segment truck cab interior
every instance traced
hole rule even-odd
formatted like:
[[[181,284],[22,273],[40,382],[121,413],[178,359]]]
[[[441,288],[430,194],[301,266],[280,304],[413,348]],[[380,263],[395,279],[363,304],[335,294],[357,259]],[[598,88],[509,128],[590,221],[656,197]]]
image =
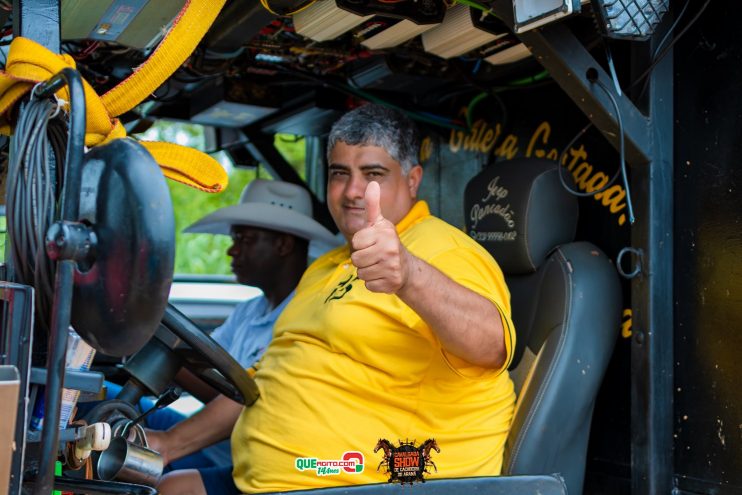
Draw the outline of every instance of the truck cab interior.
[[[230,178],[214,155],[228,162],[227,170],[255,170],[309,190],[317,222],[337,233],[326,205],[326,143],[331,125],[345,112],[369,102],[399,109],[420,126],[424,177],[419,194],[435,215],[466,232],[494,255],[506,276],[518,340],[510,368],[518,397],[501,475],[454,479],[432,473],[413,489],[430,494],[730,494],[742,491],[742,403],[734,388],[742,370],[734,352],[742,319],[737,255],[742,254],[740,169],[737,165],[742,46],[733,34],[742,6],[704,0],[53,0],[0,0],[0,51],[4,60],[0,88],[0,176],[7,230],[0,282],[0,409],[0,481],[0,493],[128,493],[155,494],[158,475],[143,468],[132,479],[102,460],[115,438],[132,429],[135,446],[147,447],[137,403],[146,395],[171,403],[175,376],[184,367],[219,392],[249,407],[260,395],[250,375],[208,335],[232,307],[232,302],[174,298],[177,217],[166,180],[184,183],[206,195],[221,192]],[[145,132],[163,122],[200,126],[206,139],[202,150],[145,141]],[[74,368],[69,362],[69,325],[96,354],[94,362]],[[305,143],[302,168],[294,167],[278,147],[276,135],[291,135]],[[401,487],[387,483],[310,491],[319,494],[391,493]],[[95,401],[82,417],[64,407],[72,389],[79,404]],[[124,385],[117,398],[104,401],[106,378]],[[488,204],[493,184],[507,192],[503,204]]]

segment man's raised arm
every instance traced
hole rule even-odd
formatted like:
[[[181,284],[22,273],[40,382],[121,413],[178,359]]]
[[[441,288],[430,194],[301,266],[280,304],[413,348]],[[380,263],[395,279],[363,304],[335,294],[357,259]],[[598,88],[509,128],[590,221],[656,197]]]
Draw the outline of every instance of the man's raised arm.
[[[472,364],[487,368],[499,368],[505,363],[506,353],[501,316],[498,309],[491,301],[454,281],[433,266],[410,253],[401,243],[394,224],[382,217],[380,205],[380,188],[376,182],[369,182],[366,190],[365,201],[368,224],[353,236],[351,246],[353,251],[351,258],[357,268],[358,276],[372,292],[394,293],[421,317],[437,335],[444,350]]]

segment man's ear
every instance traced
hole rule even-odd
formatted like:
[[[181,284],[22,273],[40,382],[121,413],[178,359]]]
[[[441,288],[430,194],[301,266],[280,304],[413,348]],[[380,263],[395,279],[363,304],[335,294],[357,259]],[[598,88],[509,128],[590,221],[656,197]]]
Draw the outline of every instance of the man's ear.
[[[276,251],[279,256],[284,257],[290,254],[294,251],[296,244],[294,236],[289,234],[282,234],[277,237],[275,243]]]
[[[422,179],[423,173],[423,168],[419,165],[415,165],[410,170],[407,175],[407,181],[410,194],[411,198],[417,198],[417,192]]]

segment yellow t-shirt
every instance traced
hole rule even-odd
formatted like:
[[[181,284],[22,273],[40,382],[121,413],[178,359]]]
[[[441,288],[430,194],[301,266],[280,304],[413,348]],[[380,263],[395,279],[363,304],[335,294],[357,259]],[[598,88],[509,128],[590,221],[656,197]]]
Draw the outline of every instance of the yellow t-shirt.
[[[458,283],[486,297],[498,306],[502,315],[508,359],[502,370],[485,370],[445,354],[432,330],[398,296],[369,292],[357,277],[346,245],[317,259],[302,277],[294,297],[275,324],[274,337],[254,375],[262,395],[254,405],[244,410],[235,426],[232,436],[235,484],[245,493],[254,493],[385,482],[390,478],[383,467],[377,471],[384,451],[372,452],[381,437],[392,442],[435,439],[441,451],[431,456],[439,471],[430,468],[426,478],[495,475],[501,471],[503,448],[512,418],[515,396],[506,368],[511,359],[515,337],[510,315],[509,294],[499,267],[487,252],[465,234],[431,215],[425,202],[418,202],[396,227],[403,245],[413,254],[430,263]],[[311,458],[323,461],[343,460],[345,452],[361,452],[364,468],[357,474],[335,467],[341,474],[319,475],[320,470],[311,468]]]

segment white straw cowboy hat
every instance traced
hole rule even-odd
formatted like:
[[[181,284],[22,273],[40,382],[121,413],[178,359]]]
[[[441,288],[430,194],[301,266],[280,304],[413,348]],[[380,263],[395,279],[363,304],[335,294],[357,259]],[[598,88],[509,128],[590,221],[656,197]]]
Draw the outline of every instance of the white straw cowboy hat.
[[[230,234],[231,226],[236,225],[258,227],[290,234],[309,240],[332,246],[338,245],[338,240],[330,231],[312,218],[312,204],[309,192],[300,186],[286,182],[256,179],[246,186],[241,195],[239,204],[219,209],[204,217],[188,227],[183,231],[190,233]]]

